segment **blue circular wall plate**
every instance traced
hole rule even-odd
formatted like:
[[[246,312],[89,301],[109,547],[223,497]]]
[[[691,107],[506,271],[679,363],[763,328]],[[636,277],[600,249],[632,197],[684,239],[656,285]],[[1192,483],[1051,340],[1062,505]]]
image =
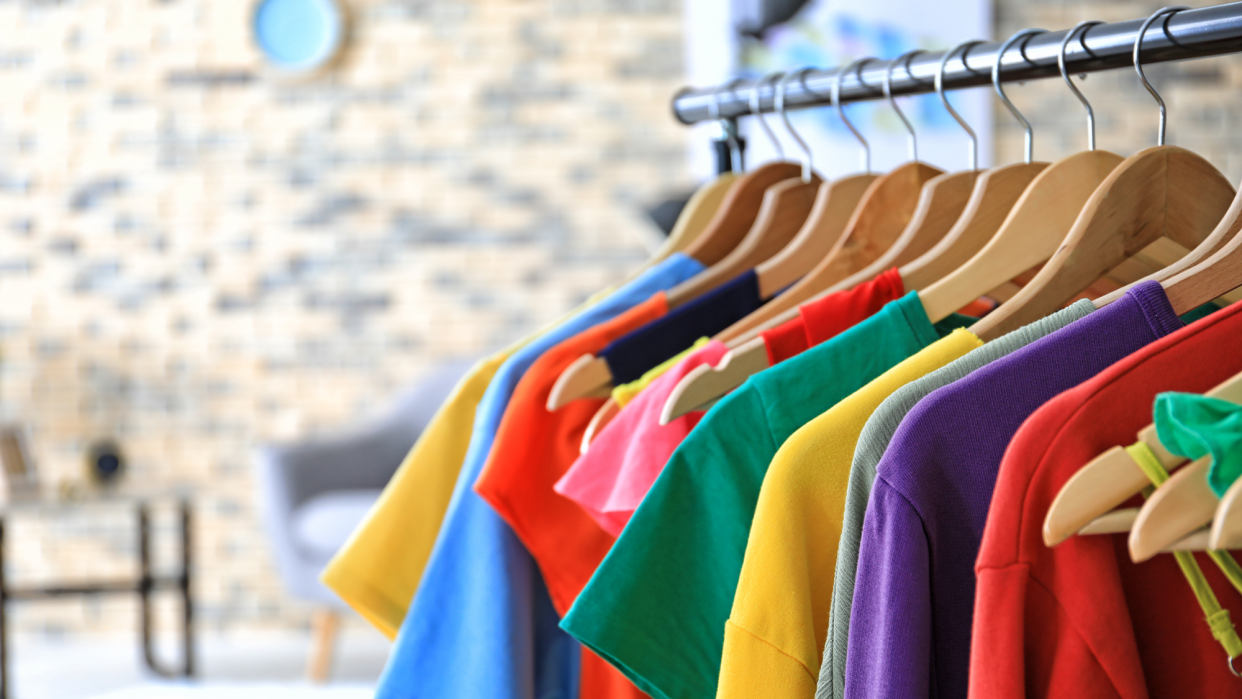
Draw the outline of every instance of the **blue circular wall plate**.
[[[269,63],[282,71],[300,74],[313,72],[328,65],[340,51],[345,39],[345,12],[337,0],[259,0],[255,6],[252,18],[252,31],[255,42]]]

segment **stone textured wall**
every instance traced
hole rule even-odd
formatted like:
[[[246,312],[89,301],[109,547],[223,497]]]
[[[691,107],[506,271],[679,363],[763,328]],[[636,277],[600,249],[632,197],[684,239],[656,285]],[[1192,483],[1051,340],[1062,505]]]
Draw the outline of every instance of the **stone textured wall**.
[[[254,444],[327,430],[373,411],[440,358],[477,354],[517,338],[640,263],[653,233],[640,210],[655,197],[688,186],[685,130],[668,115],[668,98],[680,86],[683,19],[677,0],[346,0],[353,14],[349,47],[335,71],[310,83],[290,84],[265,73],[246,32],[250,0],[0,1],[0,405],[0,417],[28,422],[45,490],[83,484],[80,455],[91,439],[111,434],[122,442],[132,467],[122,490],[190,492],[197,511],[198,618],[205,627],[237,629],[305,624],[308,610],[283,595],[257,522],[249,457]],[[125,575],[133,570],[133,531],[123,511],[83,510],[66,516],[24,515],[8,530],[12,579]],[[1237,182],[1242,168],[1242,56],[1152,67],[1148,74],[1170,104],[1169,141],[1201,152]],[[1125,155],[1154,142],[1157,111],[1131,71],[1091,75],[1082,87],[1097,109],[1100,146]],[[1084,113],[1057,80],[1010,87],[1009,95],[1036,125],[1036,158],[1050,161],[1085,147]],[[1157,5],[1094,0],[998,0],[996,38],[1031,25],[1059,30],[1087,18],[1114,21],[1142,16]],[[130,602],[93,601],[20,606],[18,625],[52,633],[128,629],[135,623]],[[998,102],[997,163],[1019,159],[1023,135]],[[162,511],[156,533],[171,535],[171,518]],[[173,546],[162,543],[160,561],[173,560]]]
[[[682,74],[681,3],[666,0],[346,0],[353,14],[350,44],[335,72],[303,85],[273,80],[249,42],[250,0],[80,0],[0,4],[0,413],[31,424],[34,453],[47,491],[82,482],[82,451],[92,439],[109,434],[121,440],[131,464],[124,492],[181,490],[191,493],[197,512],[198,617],[205,628],[305,623],[307,609],[285,598],[257,523],[249,454],[255,443],[313,433],[373,412],[438,359],[482,353],[518,338],[640,263],[655,232],[641,210],[656,197],[688,187],[684,129],[669,118],[668,101]],[[12,580],[32,581],[67,572],[84,577],[128,574],[134,553],[128,518],[117,513],[22,517],[9,532]],[[17,623],[45,631],[131,628],[131,602],[23,604]]]

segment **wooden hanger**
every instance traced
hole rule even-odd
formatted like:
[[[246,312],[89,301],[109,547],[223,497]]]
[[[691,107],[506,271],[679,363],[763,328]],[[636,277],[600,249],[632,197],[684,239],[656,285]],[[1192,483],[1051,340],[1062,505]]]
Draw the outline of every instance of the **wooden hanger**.
[[[1166,114],[1164,102],[1144,76],[1140,59],[1142,37],[1155,20],[1178,10],[1166,8],[1150,16],[1141,27],[1133,51],[1135,68],[1143,85],[1155,99],[1161,112],[1158,145],[1126,158],[1095,191],[1061,247],[1026,287],[970,329],[986,341],[1029,323],[1058,308],[1104,274],[1163,235],[1192,250],[1211,234],[1229,206],[1235,192],[1223,175],[1202,157],[1183,149],[1164,145]]]
[[[1219,502],[1214,515],[1207,548],[1218,550],[1242,548],[1242,478],[1233,483]]]
[[[1088,152],[1064,158],[1050,166],[1031,162],[1033,135],[1028,122],[1010,103],[999,84],[999,64],[993,66],[993,87],[1027,131],[1024,163],[991,169],[981,178],[970,206],[956,228],[928,255],[900,270],[907,288],[920,290],[920,298],[934,323],[1050,257],[1096,186],[1122,160],[1121,156],[1095,151],[1094,116],[1090,104],[1072,82],[1065,67],[1065,50],[1080,28],[1084,31],[1101,22],[1087,21],[1074,26],[1064,37],[1057,57],[1063,79],[1087,110]],[[1005,47],[1029,35],[1021,32],[1007,42]]]
[[[687,202],[677,218],[672,230],[657,252],[654,256],[657,260],[661,260],[673,254],[684,250],[705,231],[731,189],[738,179],[737,175],[731,172],[725,172],[698,188]]]
[[[925,182],[913,215],[891,246],[859,271],[845,278],[821,294],[832,293],[841,288],[847,289],[872,278],[881,272],[924,254],[944,236],[965,208],[978,172],[940,174]],[[729,343],[734,348],[717,367],[703,365],[688,373],[671,392],[662,413],[662,425],[721,397],[744,382],[746,378],[769,367],[767,352],[761,337],[734,338]],[[751,330],[756,335],[760,331],[798,317],[797,306]],[[856,218],[869,212],[891,214],[893,208],[865,197]],[[805,279],[799,285],[765,305],[764,309],[784,299],[804,283]],[[872,187],[879,185],[885,180],[882,176]],[[922,164],[911,163],[897,170]],[[919,172],[912,167],[909,172]]]
[[[735,348],[758,335],[760,331],[795,316],[797,306],[866,268],[895,245],[916,215],[926,182],[944,172],[917,162],[916,134],[892,96],[891,85],[892,69],[904,59],[907,63],[919,51],[912,51],[891,62],[884,82],[884,92],[891,106],[905,125],[910,135],[912,161],[875,180],[857,207],[838,242],[801,281],[764,306],[716,336],[717,340],[728,343]],[[833,101],[843,122],[863,148],[865,168],[869,170],[869,145],[846,116],[839,94],[840,78],[872,59],[862,59],[839,71],[833,85]],[[965,42],[946,54],[937,77],[938,90],[951,114],[957,114],[943,97],[943,70],[949,56],[981,42]],[[972,137],[972,163],[975,154],[973,133],[958,116],[958,120]]]
[[[1060,490],[1049,509],[1044,521],[1043,536],[1046,545],[1055,546],[1077,533],[1089,534],[1130,532],[1138,514],[1139,509],[1114,510],[1152,484],[1150,480],[1122,447],[1118,446],[1104,452],[1076,472]],[[1138,441],[1149,446],[1166,471],[1174,472],[1187,463],[1186,459],[1169,453],[1159,441],[1154,425],[1149,425],[1138,432]],[[1233,402],[1242,402],[1242,373],[1209,390],[1205,395]],[[1157,492],[1173,482],[1172,476]],[[1213,513],[1209,513],[1202,524],[1212,519]]]
[[[585,430],[580,447],[580,453],[585,454],[594,438],[619,414],[621,408],[614,398],[609,397],[593,417]]]
[[[809,154],[804,143],[795,133],[796,139],[806,152],[807,156],[800,169],[799,176],[774,185],[765,192],[760,210],[746,235],[726,256],[711,264],[710,268],[673,288],[667,294],[670,308],[676,308],[716,288],[727,281],[769,259],[787,245],[799,232],[809,215],[822,180],[811,170]],[[764,118],[761,107],[760,94],[762,86],[774,78],[779,81],[774,90],[774,102],[779,101],[783,113],[784,80],[789,76],[777,73],[755,82],[750,101],[751,110],[783,160],[783,148]]]
[[[1044,163],[1030,163],[1028,150],[1028,162],[980,173],[972,169],[974,183],[962,210],[938,242],[929,247],[909,246],[899,252],[891,252],[901,246],[896,243],[863,271],[831,286],[818,297],[852,287],[893,266],[900,266],[907,288],[917,288],[943,274],[942,270],[957,266],[994,233],[1024,186],[1048,166]],[[765,314],[782,300],[787,308],[781,315],[759,319],[760,311],[716,338],[728,341],[733,348],[725,361],[715,368],[704,366],[687,375],[669,397],[662,415],[664,423],[699,407],[706,401],[713,401],[738,386],[751,375],[769,367],[767,350],[758,332],[797,317],[796,305],[806,299],[792,297],[794,288],[760,310]],[[943,71],[949,57],[979,42],[968,42],[947,52],[943,58],[936,79],[936,89],[945,107],[971,138],[971,160],[975,162],[975,138],[973,132],[948,101],[943,89]],[[1026,269],[1027,265],[982,291],[987,291]],[[1030,30],[1014,36],[1010,43],[1040,30]],[[1033,218],[1043,214],[1032,206],[1028,215]],[[994,66],[994,81],[999,83],[999,66]],[[956,309],[976,298],[977,294],[951,309]],[[907,273],[913,273],[916,286],[908,281]],[[1059,193],[1051,193],[1055,201],[1059,201]],[[909,225],[902,234],[912,231]]]

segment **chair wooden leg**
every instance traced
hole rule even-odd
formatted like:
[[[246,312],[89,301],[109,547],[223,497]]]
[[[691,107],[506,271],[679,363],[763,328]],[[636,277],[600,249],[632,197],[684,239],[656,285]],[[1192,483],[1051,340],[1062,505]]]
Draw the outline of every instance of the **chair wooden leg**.
[[[330,675],[336,635],[339,627],[339,616],[336,611],[329,609],[320,609],[315,612],[312,627],[313,643],[307,671],[309,681],[318,684],[326,683]]]

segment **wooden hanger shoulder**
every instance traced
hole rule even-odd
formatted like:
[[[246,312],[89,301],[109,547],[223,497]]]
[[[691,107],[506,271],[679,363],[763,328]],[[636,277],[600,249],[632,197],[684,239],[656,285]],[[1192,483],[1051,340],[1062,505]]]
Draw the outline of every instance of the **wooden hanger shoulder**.
[[[712,290],[770,258],[786,246],[804,224],[810,213],[822,180],[813,175],[810,182],[805,182],[799,177],[782,181],[769,187],[763,198],[761,207],[750,229],[738,245],[728,255],[699,274],[669,290],[667,295],[670,308],[676,308]]]
[[[677,218],[673,228],[654,257],[658,260],[685,249],[704,232],[738,178],[734,173],[724,173],[699,188],[690,198]]]
[[[902,267],[901,274],[905,288],[914,290],[926,288],[962,265],[994,236],[1007,216],[1032,180],[1047,167],[1048,163],[1021,163],[989,169],[981,173],[974,183],[974,188],[964,210],[950,231],[928,252]]]
[[[667,425],[673,420],[715,401],[743,383],[746,379],[770,366],[766,347],[761,338],[727,353],[715,367],[705,364],[699,366],[687,373],[679,382],[667,399],[661,415],[661,425]]]
[[[593,355],[585,354],[576,360],[561,373],[550,392],[546,408],[550,411],[558,410],[574,400],[581,398],[602,398],[610,396],[612,376],[606,361]]]
[[[812,210],[801,229],[792,241],[773,257],[756,267],[760,296],[768,300],[798,280],[829,254],[833,247],[845,232],[846,226],[865,193],[878,176],[873,174],[860,174],[825,182],[820,185]]]
[[[580,448],[580,453],[585,454],[594,438],[619,414],[621,408],[614,398],[609,397],[592,418],[584,433]]]
[[[1238,235],[1238,229],[1242,227],[1242,193],[1239,193],[1216,229],[1227,238],[1219,248],[1197,264],[1162,281],[1169,299],[1175,310],[1196,308],[1211,300],[1224,295],[1242,285],[1242,236]]]
[[[1238,479],[1229,488],[1218,504],[1214,516],[1208,546],[1212,549],[1221,550],[1242,548],[1242,479]]]
[[[972,332],[985,339],[991,339],[1046,316],[1129,257],[1163,235],[1192,250],[1212,233],[1236,194],[1223,175],[1199,155],[1175,146],[1157,146],[1133,155],[1116,168],[1094,192],[1062,244],[1036,276],[1018,294],[972,327]]]
[[[789,162],[777,162],[763,165],[738,178],[725,196],[723,201],[704,231],[690,244],[682,252],[708,266],[719,262],[740,243],[749,231],[760,211],[765,193],[770,186],[801,175],[801,165]]]
[[[789,313],[796,315],[796,307],[823,290],[863,268],[890,248],[899,237],[915,214],[923,184],[944,172],[924,163],[910,162],[874,179],[848,221],[845,231],[827,255],[809,272],[790,288],[745,318],[716,336],[718,340],[727,343],[762,327],[771,327],[773,319]]]
[[[1002,285],[1021,273],[1049,259],[1056,251],[1094,191],[1123,160],[1120,156],[1103,151],[1090,151],[1069,156],[1045,168],[1030,182],[997,231],[983,248],[960,267],[942,279],[918,291],[929,318],[936,323],[988,291]]]
[[[1220,251],[1235,238],[1242,226],[1242,194],[1237,194],[1234,198],[1228,210],[1209,236],[1202,243],[1180,258],[1164,266],[1140,281],[1157,281],[1162,282],[1173,279],[1182,273],[1195,267]],[[1133,284],[1119,288],[1113,292],[1093,301],[1096,307],[1100,308],[1118,299],[1126,293]]]
[[[1053,546],[1090,527],[1098,520],[1152,483],[1122,446],[1111,448],[1082,467],[1061,488],[1045,516],[1043,531],[1044,542],[1049,546]],[[1151,448],[1157,459],[1167,471],[1173,472],[1188,461],[1184,458],[1171,454],[1159,441],[1154,425],[1149,425],[1138,432],[1138,440]],[[1209,390],[1205,395],[1232,402],[1242,402],[1242,373]]]
[[[1128,544],[1133,562],[1143,562],[1211,521],[1219,501],[1207,483],[1206,476],[1210,463],[1210,456],[1195,461],[1175,473],[1152,494],[1140,509],[1131,529]]]

